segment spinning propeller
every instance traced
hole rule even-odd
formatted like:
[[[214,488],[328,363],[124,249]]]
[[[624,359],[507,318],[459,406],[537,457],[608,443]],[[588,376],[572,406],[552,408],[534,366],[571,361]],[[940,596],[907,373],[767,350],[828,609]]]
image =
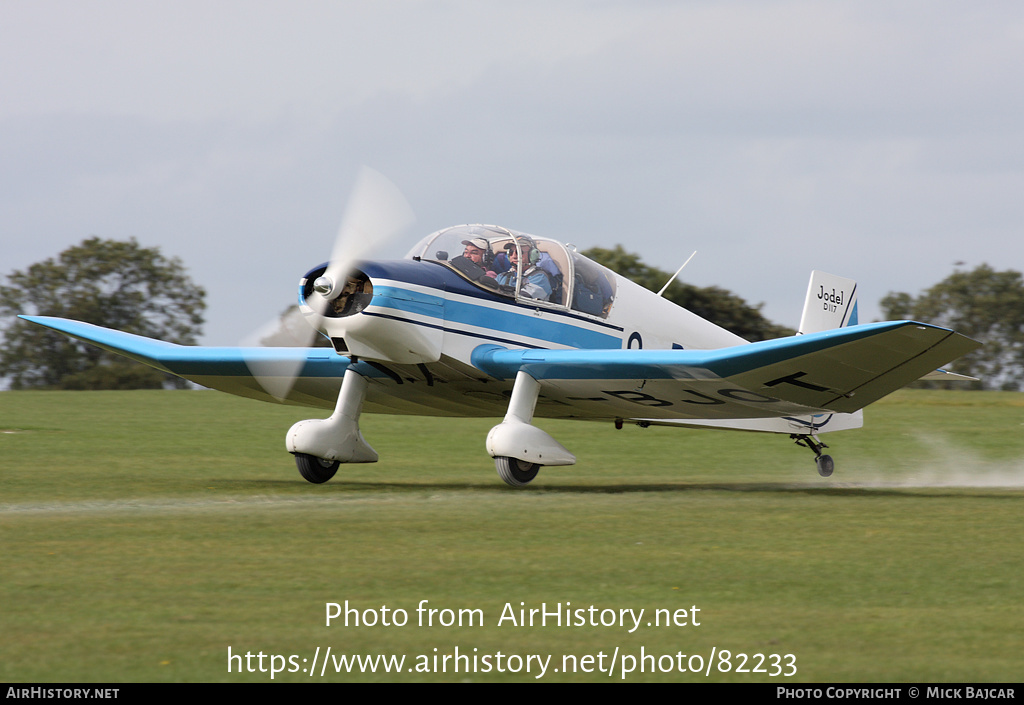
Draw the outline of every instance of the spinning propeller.
[[[313,313],[305,312],[307,326],[297,338],[292,327],[284,318],[276,325],[291,330],[299,348],[311,347],[322,326],[329,307],[343,293],[349,277],[354,271],[359,260],[364,259],[403,232],[415,219],[410,206],[396,186],[383,174],[364,166],[360,171],[343,216],[326,269],[313,283],[313,291],[306,296],[306,303]],[[262,360],[258,352],[254,350],[247,362],[248,369],[263,389],[280,401],[288,396],[305,362],[305,358],[300,355],[286,364]]]
[[[326,271],[314,283],[314,293],[306,301],[322,316],[328,304],[341,294],[348,275],[352,272],[356,261],[363,259],[375,249],[381,247],[409,226],[415,219],[410,206],[394,184],[381,173],[363,166],[358,177],[340,226]]]

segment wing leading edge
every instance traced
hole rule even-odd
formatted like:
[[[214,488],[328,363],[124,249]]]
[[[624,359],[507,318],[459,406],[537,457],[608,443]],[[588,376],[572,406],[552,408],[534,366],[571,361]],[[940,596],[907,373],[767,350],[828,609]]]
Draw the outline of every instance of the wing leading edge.
[[[336,380],[333,390],[334,397],[350,361],[327,348],[302,348],[212,347],[179,345],[72,320],[46,316],[19,316],[27,320],[204,386],[240,396],[263,400],[318,406],[333,404],[333,400],[325,397],[322,391],[303,385],[304,378]],[[275,394],[273,380],[289,380],[294,378],[299,379],[295,387],[284,394]]]
[[[582,418],[721,419],[775,418],[792,415],[856,411],[981,345],[950,330],[916,322],[899,321],[863,325],[713,350],[577,350],[510,349],[486,344],[473,351],[472,364],[492,377],[511,381],[521,369],[541,382],[546,399],[555,403],[538,414]],[[350,361],[326,348],[253,348],[182,346],[67,319],[36,316],[22,318],[213,389],[251,398],[330,408]],[[274,390],[277,380],[297,380],[284,394]],[[360,372],[376,378],[382,374],[360,361]]]
[[[980,346],[977,342],[947,329],[906,320],[867,324],[714,350],[509,350],[493,345],[478,346],[473,355],[473,365],[493,376],[509,380],[521,369],[545,384],[574,383],[577,390],[581,381],[639,381],[637,395],[648,381],[661,382],[657,388],[676,387],[694,396],[724,380],[747,394],[722,392],[712,402],[730,407],[715,410],[720,418],[747,416],[741,412],[745,405],[752,416],[771,416],[802,411],[854,412]],[[658,406],[650,401],[663,401],[646,395],[634,398],[649,407]],[[687,404],[702,404],[691,397]]]

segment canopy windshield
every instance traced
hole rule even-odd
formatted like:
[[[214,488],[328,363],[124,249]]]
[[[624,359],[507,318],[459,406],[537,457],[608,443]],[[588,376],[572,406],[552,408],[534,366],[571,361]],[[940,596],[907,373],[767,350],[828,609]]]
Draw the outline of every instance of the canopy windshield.
[[[606,317],[615,297],[615,277],[611,272],[556,240],[524,234],[493,225],[464,225],[445,229],[429,235],[412,248],[407,257],[437,262],[453,270],[475,285],[522,302],[572,310],[593,316]]]

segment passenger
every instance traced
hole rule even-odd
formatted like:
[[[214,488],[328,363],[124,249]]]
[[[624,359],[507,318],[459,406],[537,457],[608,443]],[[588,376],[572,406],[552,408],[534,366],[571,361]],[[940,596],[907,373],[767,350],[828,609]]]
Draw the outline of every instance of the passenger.
[[[549,300],[553,290],[549,275],[535,264],[540,258],[540,252],[536,250],[532,241],[520,237],[518,249],[515,243],[510,243],[504,246],[512,266],[508,271],[498,274],[497,279],[498,284],[512,287],[516,287],[520,250],[523,258],[523,281],[519,291],[524,297],[545,301]]]

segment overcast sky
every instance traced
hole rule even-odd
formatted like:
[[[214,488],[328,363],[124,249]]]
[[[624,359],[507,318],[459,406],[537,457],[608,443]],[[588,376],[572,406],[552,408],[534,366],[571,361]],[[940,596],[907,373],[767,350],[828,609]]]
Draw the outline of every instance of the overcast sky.
[[[362,163],[383,172],[403,191],[418,219],[398,251],[438,228],[468,222],[492,223],[589,247],[623,245],[653,265],[672,271],[697,249],[684,280],[731,289],[780,323],[796,327],[810,270],[821,269],[859,280],[862,323],[878,316],[877,301],[892,289],[916,293],[949,275],[958,262],[1024,270],[1024,2],[1006,1],[707,2],[506,0],[357,2],[1,0],[0,13],[0,275],[22,268],[90,237],[139,240],[183,261],[193,279],[209,291],[204,343],[234,344],[293,302],[298,278],[328,257],[350,188]]]

